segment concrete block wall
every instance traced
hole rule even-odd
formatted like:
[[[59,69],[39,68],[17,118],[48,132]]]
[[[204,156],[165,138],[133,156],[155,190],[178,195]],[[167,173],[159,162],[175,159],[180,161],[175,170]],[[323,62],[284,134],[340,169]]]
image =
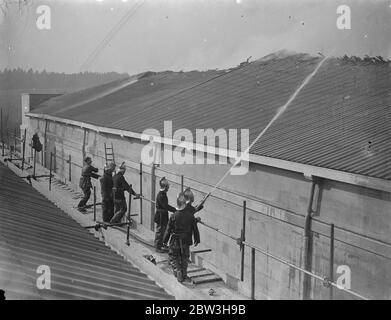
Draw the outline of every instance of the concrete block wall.
[[[383,241],[391,243],[391,194],[383,191],[374,190],[352,185],[343,184],[335,181],[325,181],[323,191],[319,219],[326,221],[331,221],[341,227],[357,233]]]
[[[308,206],[311,183],[298,173],[252,164],[249,173],[244,176],[229,176],[209,199],[200,215],[203,221],[235,237],[240,237],[242,218],[242,202],[247,199],[248,203],[246,237],[249,242],[299,266],[303,267],[303,222]],[[336,236],[348,243],[360,243],[359,247],[352,245],[347,245],[340,241],[335,241],[335,254],[334,277],[337,278],[336,270],[339,265],[348,265],[352,271],[352,289],[371,298],[391,298],[391,292],[389,244],[391,203],[390,194],[330,181],[325,181],[321,190],[319,209],[314,218],[319,222],[314,228],[313,272],[320,275],[328,275],[329,261],[329,252],[328,223],[334,223],[339,230]],[[302,299],[303,273],[257,252],[256,257],[256,297],[278,299]],[[240,272],[240,250],[235,241],[200,224],[202,242],[213,251],[202,255],[203,260],[216,267],[223,276],[244,293],[249,294],[250,282],[250,249],[245,249],[245,278],[243,283],[239,282]],[[114,145],[114,151],[117,165],[124,160],[128,165],[126,179],[132,184],[134,189],[139,192],[139,166],[141,150],[145,144],[132,139],[86,130],[85,154],[92,156],[95,165],[102,170],[104,163],[104,142]],[[223,175],[230,165],[160,165],[156,170],[156,194],[159,190],[158,181],[164,175],[172,182],[168,195],[170,204],[175,205],[176,196],[180,190],[180,173],[185,175],[184,185],[193,188],[197,203]],[[50,122],[46,135],[49,149],[56,147],[56,155],[67,158],[70,153],[73,161],[80,166],[72,165],[72,183],[77,187],[79,181],[83,152],[84,129]],[[151,167],[143,165],[143,193],[147,198],[151,198]],[[312,281],[311,297],[326,299],[329,291],[318,281]],[[43,142],[45,121],[32,119],[27,133],[31,136],[37,130]],[[151,202],[143,201],[143,226],[149,230],[151,223]],[[68,164],[57,159],[56,171],[68,180]],[[349,299],[353,297],[334,289],[335,298]],[[140,201],[132,201],[132,212],[139,212]],[[316,233],[322,222],[324,226],[323,233]],[[97,193],[99,202],[100,187],[96,180]]]
[[[371,299],[391,299],[391,261],[389,257],[382,256],[378,253],[355,247],[346,243],[336,240],[334,252],[334,282],[343,275],[342,269],[338,271],[338,266],[348,266],[351,273],[351,289]],[[327,276],[329,275],[329,259],[330,255],[329,251],[329,238],[319,235],[315,235],[314,240],[313,265],[313,269],[317,274]],[[329,295],[329,290],[322,286],[321,281],[312,280],[312,299],[328,299]],[[354,298],[350,294],[334,288],[334,299],[350,299]]]

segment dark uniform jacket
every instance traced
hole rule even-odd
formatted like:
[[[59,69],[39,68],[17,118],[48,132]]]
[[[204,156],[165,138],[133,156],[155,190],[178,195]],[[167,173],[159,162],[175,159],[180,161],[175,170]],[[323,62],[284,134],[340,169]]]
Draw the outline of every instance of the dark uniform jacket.
[[[196,220],[193,214],[189,210],[183,209],[184,210],[179,210],[174,213],[170,218],[163,238],[163,243],[168,243],[170,236],[177,237],[182,240],[182,245],[189,245],[189,246],[193,244],[192,239],[193,235],[196,243],[200,243],[200,236]]]
[[[156,198],[156,210],[154,222],[159,224],[159,223],[163,222],[163,223],[168,221],[168,212],[175,212],[176,208],[173,207],[168,204],[168,200],[166,191],[164,191],[160,190],[157,195]]]
[[[201,210],[202,210],[203,206],[198,207],[197,205],[197,207],[193,207],[190,202],[188,204],[187,202],[185,209],[182,210],[189,212],[194,215],[197,212]]]
[[[97,174],[93,172],[98,172],[98,168],[96,168],[91,165],[85,165],[82,169],[81,177],[79,183],[80,188],[84,190],[92,188],[91,177],[96,179],[100,177],[98,174]]]
[[[125,200],[125,196],[124,192],[127,191],[132,195],[136,195],[135,191],[134,191],[126,181],[124,177],[122,172],[119,172],[113,176],[113,187],[116,188],[115,193],[115,200]]]
[[[113,185],[113,177],[111,172],[104,172],[104,173],[101,179],[100,178],[101,190],[102,200],[104,201],[108,201],[113,200],[113,195],[112,191]]]
[[[32,138],[32,148],[36,150],[38,152],[42,151],[42,147],[43,147],[41,142],[40,141],[39,137],[37,133],[35,133]]]

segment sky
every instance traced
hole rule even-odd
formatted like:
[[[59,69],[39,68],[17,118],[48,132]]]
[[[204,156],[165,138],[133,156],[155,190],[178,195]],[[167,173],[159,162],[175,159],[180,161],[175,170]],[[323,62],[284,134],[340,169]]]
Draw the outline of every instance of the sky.
[[[19,8],[17,0],[1,0],[5,14],[0,12],[0,68],[18,68],[63,72],[97,71],[104,72],[115,71],[133,74],[150,70],[155,71],[169,70],[180,71],[232,68],[251,56],[250,61],[280,50],[339,56],[345,55],[372,56],[380,55],[391,60],[391,0],[361,0],[349,1],[329,0],[325,1],[315,0],[174,0],[53,0],[49,1],[29,0]],[[339,16],[336,9],[341,5],[348,5],[351,13],[351,29],[339,30],[336,23]],[[40,30],[37,26],[37,7],[47,4],[51,13],[50,29]],[[113,29],[129,10],[134,9],[137,5],[141,5],[120,28]],[[87,59],[111,30],[115,30],[93,58]]]

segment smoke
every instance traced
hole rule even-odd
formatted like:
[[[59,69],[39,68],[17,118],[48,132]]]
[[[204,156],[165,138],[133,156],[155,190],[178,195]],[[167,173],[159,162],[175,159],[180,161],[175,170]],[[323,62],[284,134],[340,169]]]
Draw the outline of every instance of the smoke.
[[[201,70],[232,67],[252,56],[253,60],[276,51],[285,50],[315,54],[320,51],[324,54],[370,56],[380,55],[386,58],[391,58],[391,9],[389,1],[347,1],[333,0],[323,1],[313,0],[291,1],[273,0],[146,0],[144,6],[115,35],[100,53],[91,65],[91,71],[115,71],[133,74],[149,70],[157,71],[166,70]],[[21,29],[27,24],[21,22],[13,24],[11,20],[1,26],[3,35],[8,34],[6,41],[1,45],[0,57],[9,56],[0,62],[0,68],[11,67],[42,69],[64,72],[77,72],[91,52],[123,15],[136,1],[105,0],[101,2],[89,0],[73,1],[46,1],[52,9],[52,29],[48,31],[40,31],[33,27],[36,16],[34,7],[23,18],[28,19],[26,30]],[[336,25],[337,16],[337,7],[343,4],[351,8],[352,30],[339,30]],[[10,44],[13,51],[7,53]]]

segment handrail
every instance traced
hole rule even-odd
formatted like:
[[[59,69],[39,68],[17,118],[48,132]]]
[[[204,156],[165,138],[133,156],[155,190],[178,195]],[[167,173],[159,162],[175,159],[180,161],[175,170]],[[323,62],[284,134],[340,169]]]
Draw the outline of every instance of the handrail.
[[[250,208],[246,209],[255,213],[260,214],[271,219],[276,220],[285,224],[294,226],[303,229],[303,226],[293,222],[287,221],[271,215],[266,214],[257,210]],[[293,211],[276,205],[265,200],[246,196],[249,199],[263,204],[272,206],[285,211],[289,213],[297,216],[301,216]],[[223,200],[237,207],[241,207],[241,205],[228,199],[224,199],[221,197],[212,194],[211,197],[219,200]],[[336,230],[347,233],[354,234],[360,236],[362,236],[351,231],[346,229],[338,226],[334,226]],[[391,246],[391,244],[374,238],[367,237],[369,240],[377,242],[388,247]],[[155,169],[177,176],[179,178],[181,175],[166,169],[159,167]],[[332,223],[328,223],[320,220],[313,216],[313,221],[320,224],[330,227]],[[361,250],[378,255],[385,258],[390,259],[390,257],[382,255],[365,248],[359,247]],[[335,238],[335,241],[354,247],[358,247],[353,244],[348,242],[341,239]],[[203,182],[197,180],[197,179],[186,177],[187,180],[190,180],[207,186],[211,186],[210,184]],[[52,154],[55,158],[63,160],[69,163],[69,159],[63,157],[57,154]],[[233,191],[224,189],[225,188],[218,188],[224,192],[228,192],[239,196],[244,196]],[[154,204],[156,201],[146,198],[144,195],[141,199],[149,202]],[[319,231],[317,233],[329,239],[329,235]],[[72,165],[82,169],[82,166],[74,162],[71,162],[71,166]],[[140,164],[132,160],[127,161],[138,165]],[[152,166],[147,165],[143,164],[143,167],[152,168]],[[131,167],[132,171],[139,171],[139,169]],[[198,188],[192,187],[192,189],[196,190],[202,193]],[[45,154],[49,154],[47,150],[44,150]],[[97,155],[96,156],[103,159],[104,157]],[[150,174],[149,172],[143,171],[143,173]],[[179,185],[180,184],[174,181],[174,183]]]
[[[199,221],[199,223],[210,229],[211,229],[235,241],[238,245],[242,247],[243,245],[251,248],[263,254],[276,260],[310,276],[322,282],[324,286],[330,287],[331,286],[348,293],[358,298],[365,300],[369,300],[369,299],[358,293],[335,283],[326,277],[320,276],[310,271],[304,269],[282,258],[270,253],[265,250],[258,247],[244,240],[243,237],[235,237],[227,233],[216,227],[206,224],[205,222]],[[130,205],[129,207],[127,219],[128,221],[128,232],[129,234],[130,216]],[[149,199],[144,196],[139,197],[154,204],[156,202],[150,199]],[[65,160],[67,160],[59,156],[53,155]],[[131,197],[129,200],[129,206],[131,201]],[[283,222],[287,222],[283,220],[277,219]],[[127,242],[130,240],[128,235]],[[161,167],[158,169],[164,171]],[[51,180],[48,185],[51,186]],[[50,179],[52,175],[50,171]],[[238,204],[234,203],[234,204],[239,206]],[[256,272],[253,269],[252,272]],[[270,218],[271,216],[266,215]],[[47,152],[45,150],[45,155]],[[259,211],[251,210],[257,212]],[[190,178],[188,179],[195,180]],[[52,167],[52,165],[49,166]]]
[[[284,259],[270,253],[252,244],[247,241],[241,241],[241,237],[235,237],[224,232],[217,228],[207,224],[205,222],[199,221],[199,223],[225,236],[230,238],[240,245],[244,245],[253,249],[265,255],[278,261],[291,267],[312,277],[320,281],[322,281],[323,285],[327,287],[332,286],[338,289],[346,292],[354,296],[363,300],[369,300],[369,299],[358,293],[352,290],[346,288],[331,281],[329,278],[320,276],[312,272],[306,270]]]
[[[237,192],[223,188],[219,187],[218,189],[224,192],[230,193],[235,195],[239,197],[245,197],[250,200],[263,204],[274,207],[281,210],[285,211],[296,216],[303,216],[293,211],[266,200],[241,194]],[[248,210],[262,215],[286,224],[294,226],[303,229],[303,226],[295,223],[284,220],[274,216],[268,215],[264,213],[254,209],[248,208]],[[235,202],[212,194],[211,197],[216,199],[223,200],[235,206],[241,207],[241,204]],[[181,178],[182,175],[170,170],[161,167],[157,167],[156,169],[167,173],[175,176]],[[210,187],[213,186],[207,182],[203,182],[191,177],[186,177],[186,179]],[[127,162],[133,163],[136,167],[129,167],[134,171],[139,171],[138,167],[139,163],[130,159],[127,159]],[[331,224],[313,217],[312,220],[317,223],[330,227]],[[359,235],[351,231],[335,225],[335,230],[339,230],[343,232]],[[373,238],[366,237],[372,241],[376,241],[382,244],[387,246],[391,246],[391,244],[384,241]],[[341,243],[353,246],[355,245],[342,240],[336,238],[335,240]],[[317,231],[317,233],[325,237],[329,237],[329,235],[321,232]],[[193,186],[192,189],[202,193],[206,193],[201,190]],[[82,166],[76,163],[71,162],[71,164],[77,167],[82,168]],[[153,203],[155,202],[151,199],[148,199],[144,197],[143,200]],[[60,158],[62,160],[68,161],[68,159],[63,158],[56,154],[56,158]],[[143,164],[143,167],[152,168],[152,166],[150,165]],[[367,249],[361,248],[363,250],[372,253],[375,253]],[[104,157],[97,154],[96,157],[104,159]],[[173,181],[173,183],[179,185],[179,182]],[[149,172],[143,171],[143,173],[150,174]],[[382,255],[382,257],[390,259],[390,258]]]
[[[244,241],[243,244],[249,247],[254,249],[259,252],[280,262],[287,265],[312,277],[318,280],[322,281],[325,286],[329,286],[330,285],[334,287],[349,293],[363,300],[369,300],[369,299],[355,292],[329,280],[327,277],[322,277],[316,274],[306,270],[291,263],[290,262],[270,253],[254,245],[253,245],[246,241]]]

